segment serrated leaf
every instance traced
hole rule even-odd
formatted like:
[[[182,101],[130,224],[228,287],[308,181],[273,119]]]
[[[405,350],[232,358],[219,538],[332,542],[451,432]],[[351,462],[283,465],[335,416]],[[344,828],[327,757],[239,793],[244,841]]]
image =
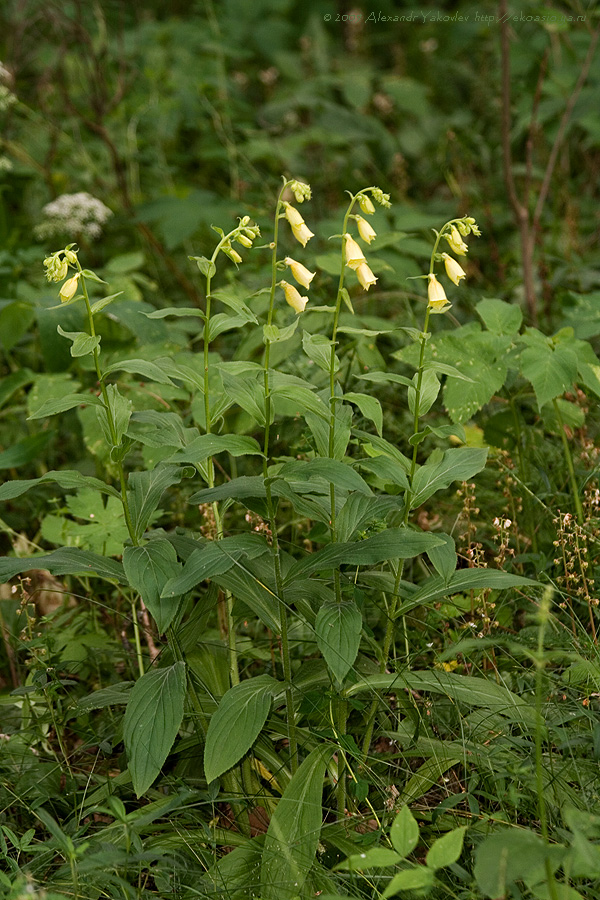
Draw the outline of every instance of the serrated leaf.
[[[130,585],[134,590],[138,592],[156,623],[160,634],[164,634],[173,620],[179,606],[179,596],[160,597],[168,580],[177,577],[183,567],[178,563],[175,549],[169,541],[161,539],[151,541],[142,546],[132,547],[125,547],[123,554],[123,566]]]
[[[302,893],[302,889],[315,858],[322,824],[322,800],[323,782],[327,762],[334,750],[333,745],[316,747],[303,762],[287,786],[271,818],[264,845],[261,866],[261,900],[293,900]]]
[[[90,354],[99,346],[101,338],[99,335],[90,335],[85,332],[65,332],[59,324],[57,328],[58,333],[62,336],[72,341],[72,345],[70,349],[71,356],[76,357],[81,357]]]
[[[418,843],[419,837],[419,827],[408,806],[404,805],[396,816],[392,824],[390,831],[390,839],[395,850],[399,854],[401,858],[405,858],[414,850]]]
[[[476,311],[484,323],[487,329],[498,334],[509,335],[515,335],[521,327],[523,316],[521,308],[515,303],[510,304],[499,299],[485,298],[476,305]]]
[[[186,688],[186,677],[185,662],[179,661],[167,668],[150,670],[137,681],[129,697],[124,719],[123,733],[129,768],[132,778],[134,790],[139,799],[155,780],[164,764],[176,737],[183,717]]]
[[[323,604],[318,613],[315,622],[315,632],[317,645],[334,677],[341,683],[355,662],[360,644],[362,629],[362,616],[354,602],[333,603]]]
[[[207,733],[204,755],[205,780],[209,783],[234,766],[247,752],[257,739],[268,716],[273,696],[279,686],[277,681],[269,675],[262,675],[253,677],[234,686],[225,693],[211,719]]]
[[[429,868],[435,870],[449,866],[458,861],[462,852],[464,837],[466,830],[466,825],[455,829],[435,840],[428,852],[426,858],[426,863]]]
[[[577,356],[574,351],[561,343],[553,347],[545,343],[527,347],[521,354],[521,371],[524,377],[531,382],[540,409],[546,404],[566,391],[571,389],[577,376]]]

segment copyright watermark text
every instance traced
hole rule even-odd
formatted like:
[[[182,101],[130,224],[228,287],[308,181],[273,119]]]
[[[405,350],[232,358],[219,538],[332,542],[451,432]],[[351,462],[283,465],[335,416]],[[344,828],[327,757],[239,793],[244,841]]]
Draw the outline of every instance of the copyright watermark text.
[[[476,12],[468,15],[456,13],[450,14],[439,11],[431,12],[411,12],[407,14],[385,14],[381,11],[364,12],[360,10],[354,10],[346,14],[327,14],[323,16],[325,22],[346,23],[413,23],[426,24],[435,23],[472,22],[485,23],[489,25],[508,23],[532,23],[561,25],[571,22],[583,22],[588,18],[584,15],[550,14],[535,15],[527,14],[522,12],[497,16],[493,14]]]

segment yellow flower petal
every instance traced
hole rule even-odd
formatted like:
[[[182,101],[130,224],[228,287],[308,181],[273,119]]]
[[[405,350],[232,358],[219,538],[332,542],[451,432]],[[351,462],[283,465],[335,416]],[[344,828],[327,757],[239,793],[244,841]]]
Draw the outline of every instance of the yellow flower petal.
[[[303,265],[297,261],[287,256],[284,261],[286,265],[290,267],[294,279],[302,286],[306,289],[310,288],[310,284],[316,273],[312,273]]]
[[[360,247],[354,239],[348,233],[344,235],[345,241],[345,253],[346,265],[355,271],[361,264],[366,264],[366,260]]]
[[[357,225],[360,236],[365,242],[370,244],[372,240],[376,238],[377,235],[370,223],[360,216],[356,216]]]
[[[458,286],[461,279],[466,277],[466,274],[458,262],[446,253],[442,253],[442,257],[444,261],[446,272],[448,276],[454,284]]]
[[[448,302],[445,292],[443,287],[434,274],[429,274],[428,293],[429,307],[436,310],[442,309]]]
[[[370,287],[376,283],[378,279],[373,273],[367,264],[363,263],[357,267],[356,274],[360,283],[364,290],[368,291]]]
[[[297,314],[303,312],[308,302],[308,298],[305,297],[301,297],[297,289],[292,285],[287,282],[282,280],[280,284],[284,291],[286,302],[293,308]]]

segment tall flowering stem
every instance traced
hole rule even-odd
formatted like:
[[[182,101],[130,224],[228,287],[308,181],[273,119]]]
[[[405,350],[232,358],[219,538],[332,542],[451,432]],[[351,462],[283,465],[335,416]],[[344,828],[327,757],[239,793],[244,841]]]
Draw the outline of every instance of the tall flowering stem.
[[[290,766],[293,773],[298,769],[298,746],[292,688],[292,672],[288,633],[288,614],[284,594],[283,578],[275,512],[270,481],[268,475],[269,450],[272,409],[270,375],[270,355],[271,341],[265,333],[265,345],[263,371],[265,422],[263,450],[263,474],[265,483],[266,503],[272,537],[274,568],[280,623],[280,643],[281,661],[285,685],[286,711],[290,757]],[[279,235],[279,222],[283,216],[284,204],[283,197],[286,190],[295,183],[285,179],[276,203],[273,238],[271,246],[271,280],[267,321],[267,328],[272,327],[277,283],[277,258]]]
[[[100,365],[99,350],[96,345],[93,350],[94,365],[104,405],[107,422],[112,444],[115,449],[119,444],[114,416]],[[122,506],[127,529],[133,545],[140,546],[133,524],[127,494],[127,481],[122,458],[118,458],[116,463],[120,485],[120,493]],[[84,298],[87,314],[90,333],[92,337],[96,336],[94,321],[85,275],[78,258],[73,254],[78,274],[76,285],[80,287]],[[132,594],[131,601],[131,611],[138,668],[140,676],[144,674],[145,670],[142,651],[139,625],[135,598]]]

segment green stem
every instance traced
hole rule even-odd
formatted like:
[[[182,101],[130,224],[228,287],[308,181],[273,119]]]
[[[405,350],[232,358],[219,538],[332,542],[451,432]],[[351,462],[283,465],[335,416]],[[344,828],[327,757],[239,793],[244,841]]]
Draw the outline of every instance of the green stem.
[[[118,448],[120,444],[117,433],[116,425],[100,365],[98,346],[93,349],[94,365],[104,404],[109,431],[113,448]],[[127,482],[122,458],[116,462],[119,479],[121,500],[126,526],[133,546],[140,545],[133,523],[127,495]],[[135,600],[131,599],[132,617],[138,669],[140,677],[144,675],[145,669],[141,645],[140,629],[138,621]],[[92,337],[96,336],[93,314],[84,274],[78,259],[75,263],[80,274],[79,283],[81,287],[86,307],[90,332]]]
[[[549,846],[549,839],[546,804],[544,790],[544,767],[542,745],[543,676],[545,665],[544,650],[545,632],[550,613],[550,601],[551,589],[546,589],[540,604],[537,652],[535,661],[536,669],[536,688],[535,692],[536,712],[535,751],[536,773],[536,788],[541,832],[545,843]],[[551,900],[558,900],[557,886],[549,858],[545,858],[545,866],[548,886]]]
[[[518,414],[515,404],[514,397],[510,397],[510,404],[517,441],[517,453],[519,461],[519,468],[521,473],[521,477],[524,482],[528,481],[528,471],[523,453],[523,437]],[[531,546],[534,553],[538,553],[537,534],[531,500],[529,496],[525,494],[524,501],[529,526],[528,531],[531,536]]]
[[[266,503],[272,537],[274,568],[280,623],[280,646],[282,667],[285,684],[286,712],[290,758],[290,767],[293,775],[298,767],[298,746],[293,698],[291,658],[289,644],[287,607],[285,602],[283,577],[275,511],[268,473],[270,430],[272,410],[270,386],[270,353],[271,341],[265,337],[264,369],[263,376],[265,399],[265,418],[263,452],[263,476],[265,481]],[[281,189],[276,205],[271,263],[271,279],[267,326],[272,325],[277,277],[277,259],[279,224],[283,202],[282,197],[290,182],[286,181]]]
[[[577,518],[579,525],[583,525],[584,521],[584,515],[579,488],[575,472],[572,456],[563,421],[557,399],[553,400],[554,411],[558,421],[565,459],[568,469],[572,492],[575,505]]]

